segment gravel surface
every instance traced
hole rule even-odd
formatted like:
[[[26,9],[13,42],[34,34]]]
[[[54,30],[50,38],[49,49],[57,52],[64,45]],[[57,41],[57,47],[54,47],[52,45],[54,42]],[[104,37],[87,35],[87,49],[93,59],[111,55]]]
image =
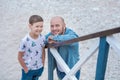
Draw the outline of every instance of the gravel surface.
[[[41,15],[44,19],[44,29],[42,34],[46,34],[50,31],[49,28],[49,24],[51,17],[56,16],[62,16],[65,20],[67,27],[71,28],[72,29],[80,36],[104,30],[113,28],[118,27],[120,26],[120,0],[0,0],[0,35],[0,68],[0,80],[20,80],[21,74],[21,67],[18,62],[17,58],[17,54],[19,43],[20,41],[29,30],[28,25],[28,20],[30,16],[34,14]],[[110,48],[108,62],[106,71],[105,80],[120,80],[120,56],[117,55],[112,48]],[[82,66],[81,73],[81,79],[79,80],[94,80],[96,67],[97,52],[95,53],[86,64]],[[93,43],[99,41],[99,39],[95,39],[93,40],[89,40],[80,42],[80,53],[81,57],[84,56],[85,52],[89,50],[91,47],[91,45],[96,45]],[[47,56],[46,58],[46,64],[45,69],[40,79],[41,80],[48,80],[47,75]],[[119,33],[115,35],[115,36],[118,41],[120,41],[120,35]],[[55,79],[53,80],[58,80],[55,72]]]

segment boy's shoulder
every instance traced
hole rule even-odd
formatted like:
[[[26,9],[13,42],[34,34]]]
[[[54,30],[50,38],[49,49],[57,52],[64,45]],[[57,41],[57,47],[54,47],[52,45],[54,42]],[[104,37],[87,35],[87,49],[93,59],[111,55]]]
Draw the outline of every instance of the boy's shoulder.
[[[45,39],[45,35],[40,34],[39,37],[40,38]]]
[[[22,39],[22,42],[25,42],[30,40],[29,36],[27,35],[29,34],[25,35]]]

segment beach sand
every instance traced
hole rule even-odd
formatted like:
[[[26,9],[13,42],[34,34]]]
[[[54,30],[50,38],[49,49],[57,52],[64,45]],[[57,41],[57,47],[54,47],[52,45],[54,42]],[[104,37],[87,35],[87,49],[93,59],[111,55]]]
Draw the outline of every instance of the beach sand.
[[[21,67],[18,62],[17,58],[17,54],[20,41],[29,31],[28,24],[28,20],[30,16],[34,14],[41,15],[44,19],[44,29],[42,33],[43,35],[47,34],[50,30],[49,24],[51,17],[56,16],[62,16],[65,20],[67,27],[71,28],[72,29],[80,36],[81,36],[96,32],[113,28],[118,27],[120,26],[120,0],[19,0],[0,0],[0,35],[0,80],[20,80],[21,74]],[[112,48],[110,48],[108,62],[106,71],[105,80],[120,80],[120,56],[118,56]],[[96,67],[97,55],[98,52],[96,52],[85,65],[82,66],[81,71],[81,79],[79,80],[94,80]],[[85,52],[88,51],[95,42],[99,41],[99,37],[98,39],[84,41],[80,42],[80,53],[81,57],[88,53]],[[48,80],[47,73],[47,51],[46,54],[46,62],[45,69],[41,77],[40,76],[40,80]],[[120,35],[119,33],[115,35],[115,36],[118,41],[120,41]],[[54,80],[57,80],[57,77],[56,72],[54,72],[55,76],[54,75]]]

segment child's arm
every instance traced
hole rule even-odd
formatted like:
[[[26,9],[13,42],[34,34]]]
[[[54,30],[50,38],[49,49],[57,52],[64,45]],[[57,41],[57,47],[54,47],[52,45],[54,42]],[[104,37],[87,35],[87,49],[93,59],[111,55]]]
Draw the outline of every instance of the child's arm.
[[[42,51],[42,61],[44,67],[45,61],[45,48],[43,48]]]
[[[23,57],[22,59],[24,52],[18,52],[18,60],[20,64],[23,68],[26,74],[28,71],[28,69],[25,63],[24,62]]]

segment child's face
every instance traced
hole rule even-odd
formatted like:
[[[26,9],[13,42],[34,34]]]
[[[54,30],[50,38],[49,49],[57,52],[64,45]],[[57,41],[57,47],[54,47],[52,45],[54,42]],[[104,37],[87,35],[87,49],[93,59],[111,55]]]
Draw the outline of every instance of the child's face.
[[[41,31],[42,33],[43,27],[43,22],[38,22],[34,23],[29,25],[29,26],[31,30],[31,32],[32,34],[37,36],[40,35]]]

